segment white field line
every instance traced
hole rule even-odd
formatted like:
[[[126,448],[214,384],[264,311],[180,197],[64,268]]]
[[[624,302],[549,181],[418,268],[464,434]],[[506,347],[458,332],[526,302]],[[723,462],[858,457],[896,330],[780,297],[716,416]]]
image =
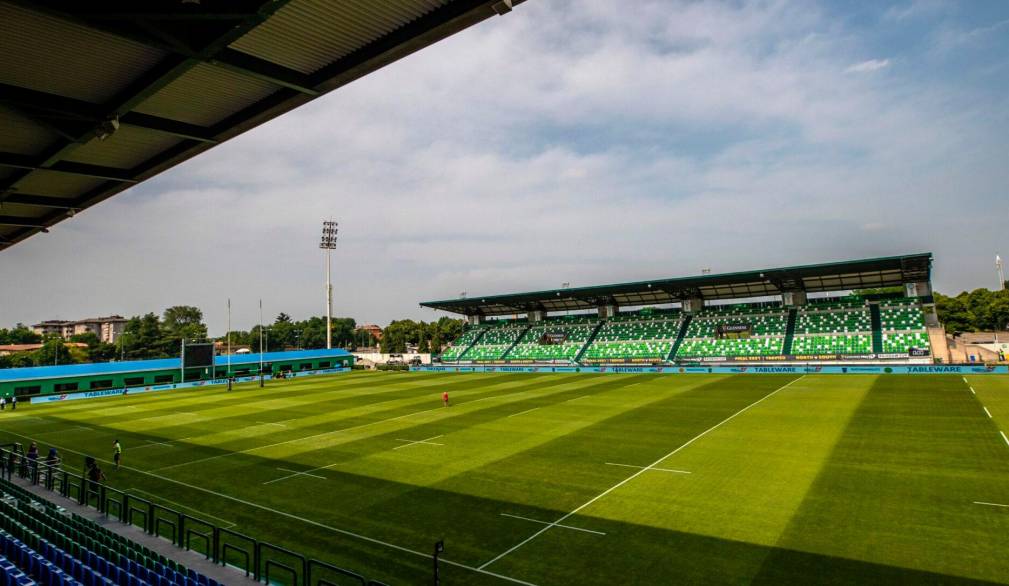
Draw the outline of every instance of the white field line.
[[[540,409],[540,407],[534,407],[536,408],[528,409],[528,410],[517,413],[512,414],[507,416],[507,418],[515,417],[516,416],[521,415]]]
[[[444,410],[443,405],[435,408],[427,409],[389,418],[355,426],[324,432],[309,436],[292,439],[239,451],[231,451],[220,454],[186,462],[161,467],[154,470],[158,472],[175,468],[209,461],[240,454],[248,453],[291,443],[300,442],[349,431],[355,430],[405,418],[429,412]],[[483,399],[462,402],[458,406],[474,403]],[[529,390],[510,394],[512,395],[525,393]],[[497,396],[508,396],[506,394]]]
[[[123,466],[123,469],[155,478],[207,494],[231,501],[297,521],[335,533],[431,560],[431,554],[414,550],[326,524],[269,507],[265,505],[181,481],[149,471]],[[439,558],[441,562],[464,569],[495,577],[512,583],[527,586],[537,586],[536,584],[444,558]],[[58,448],[66,452],[84,456],[85,452],[80,452],[64,446],[54,445]],[[28,436],[9,431],[5,432],[29,440]],[[95,459],[108,464],[113,464],[109,460],[101,458]]]
[[[656,471],[684,474],[691,474],[690,471],[679,470],[662,468],[641,466],[626,464],[619,463],[605,462],[606,465],[627,467],[641,469],[646,469]]]
[[[64,432],[78,430],[82,430],[93,431],[93,429],[89,427],[83,426],[75,426],[73,427],[46,431],[40,432],[35,432],[34,435],[45,435],[58,432]],[[105,435],[110,435],[108,434],[102,434]]]
[[[318,479],[322,479],[326,480],[327,478],[323,476],[312,474],[308,472],[303,472],[279,467],[276,469],[292,473],[296,475],[301,475],[313,477]]]
[[[974,501],[973,504],[998,507],[1009,508],[1009,504],[1003,504],[986,502]]]
[[[266,425],[284,427],[288,427],[282,423],[278,422],[257,422],[257,424],[262,425]]]
[[[998,432],[1000,433],[1007,446],[1009,446],[1009,439],[1003,431]]]
[[[138,446],[131,448],[133,450],[137,450],[154,446],[175,447],[171,444],[162,442],[149,442],[149,443]]]
[[[585,395],[576,398],[570,399],[566,402],[572,402],[580,400],[588,397],[592,395]]]
[[[992,416],[990,412],[987,408],[986,406],[982,406],[983,408],[983,409],[988,417],[988,418],[992,418]]]
[[[154,497],[158,500],[174,505],[177,507],[198,513],[203,516],[212,519],[224,522],[227,526],[223,529],[228,529],[237,525],[237,523],[199,510],[187,505],[161,497],[160,495],[136,488],[129,488],[124,491],[127,492],[133,492],[143,494],[150,497]]]
[[[972,394],[976,395],[976,394],[975,390],[971,387],[969,387],[970,390]]]
[[[499,515],[503,516],[528,521],[545,525],[549,525],[549,522],[539,520],[506,513],[502,513]],[[605,535],[607,533],[573,526],[563,525],[558,524],[557,527],[590,533],[600,535]]]
[[[968,380],[964,377],[962,377],[962,378],[966,385],[967,383],[969,386],[969,384]]]
[[[660,458],[650,465],[645,467],[599,494],[530,536],[492,559],[478,567],[482,570],[520,548],[553,527],[563,522],[580,511],[654,467],[663,461],[689,446],[696,441],[758,404],[805,377],[807,375],[802,375],[748,405],[711,427],[702,432]]]
[[[420,440],[415,440],[397,439],[394,441],[407,442],[405,445],[398,446],[393,448],[393,450],[396,450],[418,444],[423,444],[439,446],[443,446],[444,444],[432,442],[429,440],[437,439],[444,436],[443,434]]]

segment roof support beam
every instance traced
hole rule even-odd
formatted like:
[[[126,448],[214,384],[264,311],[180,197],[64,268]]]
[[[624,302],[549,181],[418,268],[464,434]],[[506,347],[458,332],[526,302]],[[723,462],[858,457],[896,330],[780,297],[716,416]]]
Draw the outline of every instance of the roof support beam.
[[[13,193],[7,195],[4,199],[4,203],[8,203],[15,204],[64,210],[74,210],[81,209],[73,199],[21,193]]]
[[[0,83],[0,102],[16,109],[22,114],[40,122],[48,127],[55,129],[69,140],[74,140],[83,133],[79,131],[68,137],[64,126],[78,126],[82,124],[90,128],[97,125],[108,115],[101,105],[38,91]],[[132,126],[189,139],[213,143],[217,142],[211,135],[209,129],[196,125],[136,112],[128,112],[120,117],[120,122],[125,125]]]
[[[0,226],[11,226],[33,228],[40,229],[46,226],[38,220],[27,218],[8,216],[0,216]]]
[[[39,165],[34,157],[10,153],[0,152],[0,166],[17,168],[29,171],[42,170],[57,171],[72,174],[106,179],[116,181],[132,183],[137,182],[129,174],[128,170],[66,161],[57,161],[45,166]]]

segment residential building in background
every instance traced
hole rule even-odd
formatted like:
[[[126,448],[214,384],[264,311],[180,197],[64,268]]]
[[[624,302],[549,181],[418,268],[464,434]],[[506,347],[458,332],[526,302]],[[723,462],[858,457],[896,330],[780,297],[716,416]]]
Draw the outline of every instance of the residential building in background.
[[[41,335],[58,335],[68,340],[71,336],[90,332],[95,334],[101,342],[115,343],[124,330],[127,319],[117,315],[92,318],[73,321],[69,320],[45,320],[32,326],[34,332]]]

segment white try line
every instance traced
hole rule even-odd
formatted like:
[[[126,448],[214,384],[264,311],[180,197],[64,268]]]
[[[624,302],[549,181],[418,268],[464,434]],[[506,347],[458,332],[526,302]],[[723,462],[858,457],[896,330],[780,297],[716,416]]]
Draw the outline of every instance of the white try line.
[[[987,408],[986,406],[982,406],[983,409],[988,417],[988,418],[992,418],[992,416],[990,412]]]
[[[353,532],[266,506],[262,504],[219,492],[200,486],[187,483],[149,471],[123,466],[123,469],[141,474],[244,505],[323,529],[331,532],[420,557],[430,561],[432,558],[431,554],[418,551]],[[444,558],[438,558],[443,563],[524,586],[539,586],[533,583]],[[85,453],[62,446],[56,445],[56,447],[66,452],[84,456]],[[9,431],[5,433],[29,440],[28,436]],[[113,463],[103,458],[96,458],[96,460],[109,464]]]
[[[606,533],[598,531],[566,525],[557,524],[556,527],[600,535],[606,535]],[[503,516],[527,521],[547,525],[551,523],[539,520],[506,513],[502,513],[499,515]]]
[[[221,528],[228,529],[237,525],[237,523],[199,510],[184,504],[161,497],[161,496],[151,492],[136,488],[129,488],[124,491],[128,493],[130,492],[139,493],[176,506],[177,507],[198,513],[203,516],[218,521],[220,521],[227,525]]]
[[[1000,433],[1007,446],[1009,446],[1009,439],[1003,431],[998,432]]]
[[[674,473],[685,474],[691,474],[690,471],[679,470],[653,467],[655,466],[650,467],[634,465],[618,463],[606,462],[606,465],[627,467],[640,469]]]
[[[976,394],[975,390],[971,387],[969,387],[970,390],[972,394],[976,395]]]
[[[973,504],[981,505],[998,507],[1009,508],[1009,504],[1003,504],[986,502],[974,501]]]
[[[639,470],[630,476],[609,488],[535,533],[477,568],[481,570],[510,554],[544,533],[553,527],[558,525],[585,508],[649,470],[655,467],[663,461],[689,446],[696,441],[758,404],[806,376],[802,375],[753,402],[697,435],[657,460],[650,465]]]
[[[421,440],[417,440],[397,439],[394,441],[406,442],[406,445],[397,446],[392,449],[395,450],[408,447],[419,444],[423,444],[439,446],[443,446],[444,444],[429,441],[445,436],[442,434]]]
[[[540,409],[540,407],[535,407],[521,412],[512,414],[507,416],[507,418],[515,417],[516,416],[521,415]]]
[[[968,380],[964,377],[962,377],[962,378],[965,383],[965,384],[969,384]]]

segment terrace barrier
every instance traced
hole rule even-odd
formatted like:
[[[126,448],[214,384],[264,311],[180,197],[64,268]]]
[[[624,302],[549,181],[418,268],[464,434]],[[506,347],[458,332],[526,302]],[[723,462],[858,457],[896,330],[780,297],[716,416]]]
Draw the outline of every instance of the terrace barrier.
[[[358,573],[318,560],[312,559],[293,551],[217,525],[119,489],[42,461],[29,459],[22,451],[12,444],[0,449],[0,480],[11,481],[15,476],[84,506],[93,508],[107,517],[137,528],[150,535],[165,539],[181,549],[195,551],[217,564],[230,566],[259,582],[270,584],[325,586],[352,584],[363,586],[388,586],[382,582],[367,579]]]
[[[784,373],[807,374],[954,374],[958,375],[975,374],[1009,374],[1009,366],[957,365],[850,365],[739,366],[486,366],[482,365],[464,366],[445,365],[441,366],[416,366],[409,368],[413,372],[453,372],[470,373],[479,372],[554,373],[587,373],[632,374],[652,373],[659,374],[777,374]]]

